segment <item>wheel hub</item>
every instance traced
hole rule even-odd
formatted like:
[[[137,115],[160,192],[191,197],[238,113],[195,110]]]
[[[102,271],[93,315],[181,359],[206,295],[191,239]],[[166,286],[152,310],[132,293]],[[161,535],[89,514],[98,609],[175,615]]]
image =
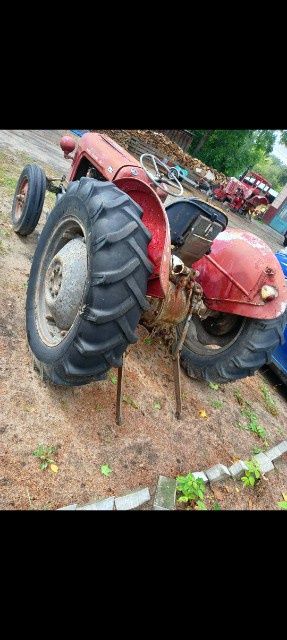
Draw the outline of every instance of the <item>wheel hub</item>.
[[[58,328],[64,330],[68,330],[72,325],[80,307],[85,283],[87,275],[87,257],[86,246],[83,238],[75,238],[69,242],[55,255],[48,268],[45,281],[45,301],[50,313]]]

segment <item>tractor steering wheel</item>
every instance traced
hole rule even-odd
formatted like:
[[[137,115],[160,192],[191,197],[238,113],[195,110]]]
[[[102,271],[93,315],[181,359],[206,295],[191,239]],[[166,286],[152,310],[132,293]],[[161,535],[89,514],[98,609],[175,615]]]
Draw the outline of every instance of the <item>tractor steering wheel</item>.
[[[183,188],[179,181],[177,177],[178,173],[177,169],[174,167],[169,167],[165,164],[162,161],[152,154],[145,153],[141,155],[140,160],[140,164],[151,180],[158,187],[162,189],[166,193],[174,197],[183,195]],[[145,167],[145,162],[147,158],[152,163],[155,170],[155,174]],[[175,188],[176,192],[170,190],[164,185],[168,185]],[[159,167],[163,168],[165,172],[160,171]],[[163,184],[163,187],[160,185]]]

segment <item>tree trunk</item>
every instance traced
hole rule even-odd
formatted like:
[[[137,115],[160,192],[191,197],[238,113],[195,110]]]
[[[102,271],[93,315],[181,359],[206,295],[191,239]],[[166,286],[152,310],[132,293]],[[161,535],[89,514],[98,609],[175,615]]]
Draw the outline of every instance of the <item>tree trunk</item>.
[[[193,151],[193,153],[194,155],[199,152],[210,136],[213,130],[207,130],[203,135],[199,142]]]

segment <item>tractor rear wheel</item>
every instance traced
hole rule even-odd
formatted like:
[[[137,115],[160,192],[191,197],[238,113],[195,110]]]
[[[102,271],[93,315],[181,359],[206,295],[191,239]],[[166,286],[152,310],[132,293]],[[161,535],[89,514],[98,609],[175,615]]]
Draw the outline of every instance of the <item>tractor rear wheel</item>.
[[[147,247],[152,236],[141,220],[142,210],[130,197],[111,182],[104,182],[89,178],[83,178],[70,183],[65,194],[58,202],[50,214],[40,237],[33,260],[27,292],[26,321],[28,341],[37,366],[44,378],[56,384],[76,386],[104,379],[109,368],[121,366],[123,354],[128,345],[137,341],[135,332],[141,313],[149,307],[146,296],[148,278],[154,268],[147,257]]]
[[[220,383],[225,383],[252,375],[264,365],[269,363],[273,352],[279,344],[284,342],[283,334],[287,319],[287,311],[279,317],[271,320],[257,320],[229,314],[219,313],[216,317],[211,316],[203,321],[195,317],[190,324],[188,332],[181,355],[181,364],[190,377]]]
[[[24,168],[20,176],[16,188],[12,208],[12,225],[15,232],[21,235],[26,236],[30,234],[34,230],[38,223],[42,211],[46,189],[46,179],[45,174],[41,168],[35,164],[27,164]]]

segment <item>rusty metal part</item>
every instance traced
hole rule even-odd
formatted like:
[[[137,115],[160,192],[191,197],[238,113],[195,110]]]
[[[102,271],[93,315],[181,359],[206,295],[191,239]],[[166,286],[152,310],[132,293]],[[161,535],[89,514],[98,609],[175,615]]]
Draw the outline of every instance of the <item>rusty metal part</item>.
[[[152,298],[150,308],[142,317],[143,324],[148,327],[152,327],[159,324],[177,324],[183,321],[188,312],[190,301],[190,292],[184,288],[177,285],[170,281],[169,284],[166,296],[163,300]]]
[[[19,187],[19,192],[16,197],[17,203],[16,202],[15,217],[16,221],[17,221],[21,218],[28,193],[28,189],[29,185],[28,180],[27,178],[24,178]]]
[[[180,367],[180,357],[178,352],[176,358],[173,359],[173,370],[175,389],[176,408],[176,412],[175,415],[178,420],[180,420],[182,411],[182,401],[181,390]]]
[[[121,426],[123,422],[122,413],[122,395],[124,379],[124,360],[125,356],[123,354],[123,362],[121,367],[119,367],[118,371],[117,388],[116,409],[116,425]]]

